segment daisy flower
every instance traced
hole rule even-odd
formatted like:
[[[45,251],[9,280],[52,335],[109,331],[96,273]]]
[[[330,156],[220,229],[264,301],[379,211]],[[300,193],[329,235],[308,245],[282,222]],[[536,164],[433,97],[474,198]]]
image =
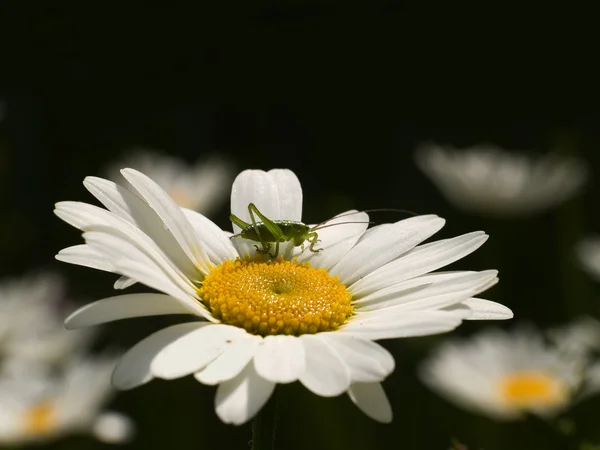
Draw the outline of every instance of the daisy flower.
[[[531,328],[522,328],[509,332],[496,329],[483,332],[470,339],[452,341],[442,344],[422,366],[420,373],[422,381],[432,389],[462,407],[499,420],[515,420],[523,417],[528,413],[550,419],[565,410],[581,397],[588,389],[589,378],[588,369],[592,368],[591,352],[578,350],[572,345],[557,345],[547,340],[543,334]],[[555,338],[560,336],[575,339],[587,334],[569,327],[554,333]]]
[[[449,202],[459,208],[484,215],[504,217],[529,216],[544,211],[575,195],[583,185],[587,178],[587,168],[581,161],[553,154],[535,157],[525,154],[510,153],[492,145],[482,145],[461,150],[433,145],[426,145],[417,150],[415,159],[417,164],[439,189]]]
[[[548,336],[551,341],[562,353],[570,355],[577,353],[591,353],[600,350],[600,322],[592,317],[584,316],[565,325],[548,330]]]
[[[381,422],[390,422],[393,413],[380,383],[394,370],[394,358],[374,340],[427,335],[454,330],[464,319],[506,319],[513,315],[505,306],[474,297],[497,282],[496,270],[432,272],[471,253],[487,240],[485,233],[477,232],[426,244],[421,243],[442,228],[445,220],[433,215],[420,216],[367,229],[368,217],[365,212],[349,211],[325,223],[330,226],[318,230],[318,252],[282,241],[276,258],[262,252],[262,244],[225,232],[203,215],[177,205],[165,191],[144,174],[130,168],[122,171],[130,186],[124,188],[101,178],[86,177],[84,185],[107,209],[77,202],[59,202],[54,211],[60,218],[83,231],[84,244],[64,249],[56,256],[59,260],[120,274],[162,292],[121,295],[90,303],[66,319],[67,328],[77,328],[125,318],[166,314],[191,314],[196,320],[164,328],[138,343],[125,354],[113,372],[113,384],[122,389],[134,388],[155,378],[172,379],[193,375],[202,384],[217,385],[215,411],[224,423],[241,424],[252,418],[270,397],[276,384],[298,381],[319,396],[335,396],[345,393],[365,414]],[[300,221],[302,217],[302,186],[293,172],[277,168],[271,171],[247,170],[239,174],[232,186],[231,213],[243,221],[250,222],[249,203],[253,203],[270,220]]]
[[[0,355],[3,359],[1,370],[18,366],[30,369],[32,365],[49,366],[57,365],[73,357],[73,353],[79,353],[85,350],[94,334],[90,329],[80,330],[76,333],[71,333],[64,329],[64,313],[73,310],[66,301],[64,281],[57,273],[38,273],[4,280],[0,285]]]
[[[582,397],[587,397],[591,395],[596,394],[600,391],[600,361],[596,360],[587,368],[586,373],[585,387],[582,393]]]
[[[56,275],[44,274],[39,274],[22,277],[4,278],[0,284],[0,344],[4,345],[11,334],[16,330],[22,328],[17,322],[21,320],[25,322],[31,322],[33,318],[37,315],[40,307],[44,307],[45,301],[53,302],[59,297],[62,290],[62,282]]]
[[[110,384],[110,373],[114,367],[116,360],[111,357],[101,357],[72,360],[65,370],[57,373],[31,371],[18,377],[1,377],[0,382],[0,443],[4,445],[16,445],[48,442],[72,434],[81,433],[94,435],[98,439],[107,443],[121,443],[130,439],[134,428],[129,418],[117,412],[104,411],[103,407],[113,394],[114,390]]]
[[[550,340],[562,354],[570,357],[586,358],[591,362],[586,366],[585,373],[585,379],[579,397],[587,397],[600,391],[600,321],[588,316],[584,316],[568,324],[548,330],[548,335]]]
[[[111,180],[118,182],[126,181],[120,174],[119,169],[123,167],[132,167],[146,174],[162,187],[179,206],[191,209],[206,215],[213,212],[226,198],[231,181],[234,175],[230,165],[223,159],[215,157],[211,159],[203,159],[191,164],[179,158],[153,150],[134,148],[123,161],[117,162],[107,171]]]
[[[584,239],[577,244],[575,251],[583,269],[593,278],[600,281],[600,236],[594,235]]]

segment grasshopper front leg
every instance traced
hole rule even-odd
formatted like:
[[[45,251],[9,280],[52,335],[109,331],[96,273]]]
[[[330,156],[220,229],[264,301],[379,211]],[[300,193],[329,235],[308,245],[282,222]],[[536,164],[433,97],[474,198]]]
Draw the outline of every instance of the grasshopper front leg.
[[[248,209],[252,224],[263,247],[262,253],[267,253],[273,258],[277,257],[279,250],[279,242],[285,237],[283,232],[279,226],[260,212],[254,203],[249,203]],[[272,236],[275,243],[275,255],[268,253],[271,248],[271,243],[264,240],[260,233],[260,229],[255,218],[254,214],[256,214],[270,233]]]
[[[242,230],[244,230],[250,227],[251,225],[238,217],[232,214],[228,217],[232,223],[237,226]],[[236,237],[240,237],[243,233],[239,233],[231,236],[231,238]]]

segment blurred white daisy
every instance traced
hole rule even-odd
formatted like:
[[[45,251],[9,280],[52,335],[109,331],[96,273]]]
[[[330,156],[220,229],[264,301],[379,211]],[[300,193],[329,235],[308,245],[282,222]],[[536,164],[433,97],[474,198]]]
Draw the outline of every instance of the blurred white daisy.
[[[199,160],[193,164],[188,163],[182,159],[154,150],[135,148],[129,151],[127,157],[113,165],[108,171],[108,178],[118,183],[126,182],[119,170],[123,167],[131,167],[146,174],[165,190],[174,201],[180,206],[208,215],[214,212],[226,198],[234,175],[231,165],[224,159],[216,157]]]
[[[74,354],[86,351],[91,339],[95,333],[85,330],[81,330],[74,334],[64,329],[64,313],[74,310],[66,300],[64,281],[57,273],[41,273],[6,279],[0,282],[0,358],[2,358],[1,370],[14,369],[19,366],[30,371],[32,364],[51,367],[73,358]]]
[[[0,284],[0,346],[4,346],[7,341],[14,331],[20,328],[18,322],[30,323],[35,317],[39,315],[39,306],[43,307],[46,300],[51,302],[58,297],[55,293],[63,290],[61,280],[55,275],[44,274],[42,275],[34,275],[23,277],[4,278]]]
[[[113,381],[118,388],[134,388],[154,378],[173,379],[193,374],[200,383],[218,385],[215,402],[217,415],[226,423],[241,424],[252,418],[269,399],[276,384],[298,381],[319,396],[335,396],[346,393],[365,414],[381,422],[390,422],[393,413],[380,383],[394,370],[394,358],[373,340],[434,334],[452,330],[466,319],[507,319],[513,313],[503,305],[474,297],[497,282],[496,270],[429,273],[470,254],[488,239],[482,231],[426,244],[420,244],[442,228],[445,220],[433,215],[420,216],[367,229],[368,215],[354,210],[326,222],[332,226],[318,230],[318,253],[292,246],[292,242],[282,242],[278,259],[257,252],[260,243],[232,236],[200,214],[178,206],[156,183],[138,171],[125,168],[122,172],[132,188],[128,190],[102,178],[86,177],[84,185],[108,210],[80,202],[59,202],[54,212],[62,219],[83,231],[86,244],[63,249],[56,259],[125,275],[165,294],[139,293],[103,299],[83,307],[65,321],[70,329],[126,318],[166,314],[192,314],[199,320],[168,327],[139,342],[124,355],[113,374]],[[231,212],[242,220],[250,222],[248,207],[251,202],[270,220],[301,221],[302,189],[293,171],[278,169],[267,172],[250,169],[239,174],[232,186]]]
[[[419,148],[415,154],[416,163],[439,189],[449,202],[462,209],[486,215],[504,217],[529,216],[546,210],[573,196],[583,185],[587,178],[587,169],[584,163],[575,159],[552,154],[537,157],[526,154],[516,154],[491,145],[482,145],[459,150],[453,148],[429,144]]]
[[[570,358],[587,358],[590,362],[585,371],[585,378],[579,396],[583,398],[600,392],[600,321],[588,316],[584,316],[565,325],[548,330],[548,335],[551,341],[562,354]]]
[[[585,385],[583,390],[582,397],[587,397],[591,395],[596,394],[600,391],[600,361],[596,360],[587,368],[586,372],[586,376]]]
[[[600,281],[600,236],[593,235],[584,239],[577,244],[575,251],[583,269],[593,278],[598,281]]]
[[[588,388],[589,378],[588,373],[592,363],[590,351],[577,351],[572,345],[555,345],[540,333],[530,328],[523,328],[508,332],[495,329],[483,332],[470,339],[451,341],[442,344],[421,367],[420,375],[425,384],[435,391],[465,408],[501,420],[518,419],[529,413],[544,417],[552,417],[558,414],[580,399]],[[585,333],[569,331],[571,337]],[[567,333],[564,327],[563,336]]]
[[[112,398],[114,390],[110,384],[110,373],[114,367],[116,360],[111,357],[73,359],[64,370],[55,373],[31,371],[18,377],[4,377],[0,379],[0,445],[19,445],[31,443],[44,443],[73,434],[91,434],[101,441],[109,443],[121,443],[132,439],[133,427],[129,418],[119,413],[103,410],[104,405]]]
[[[588,316],[585,316],[572,321],[565,325],[550,329],[547,333],[549,338],[559,351],[566,355],[573,355],[579,353],[588,354],[595,351],[600,350],[600,321]]]

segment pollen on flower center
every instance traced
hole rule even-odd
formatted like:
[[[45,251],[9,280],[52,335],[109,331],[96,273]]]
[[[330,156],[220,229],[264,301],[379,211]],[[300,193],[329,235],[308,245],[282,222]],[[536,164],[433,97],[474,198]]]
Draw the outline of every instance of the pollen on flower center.
[[[335,330],[346,322],[352,313],[351,296],[344,285],[336,278],[329,275],[326,269],[312,268],[309,263],[301,263],[280,259],[267,261],[247,259],[230,260],[212,269],[198,290],[199,294],[203,301],[210,309],[213,315],[224,323],[244,328],[251,333],[265,336],[278,334],[297,335]]]
[[[54,405],[50,402],[42,402],[35,405],[25,412],[25,415],[23,425],[24,430],[27,434],[36,435],[44,434],[51,430],[56,425],[56,415]]]
[[[520,408],[537,407],[549,407],[559,405],[565,402],[568,397],[568,388],[565,382],[549,373],[531,371],[529,372],[519,372],[513,373],[501,379],[500,382],[501,396],[508,405]]]

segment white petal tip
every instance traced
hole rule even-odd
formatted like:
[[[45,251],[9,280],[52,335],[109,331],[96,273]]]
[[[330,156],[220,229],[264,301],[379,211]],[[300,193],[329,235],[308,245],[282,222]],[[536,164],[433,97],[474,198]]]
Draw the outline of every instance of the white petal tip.
[[[64,325],[67,330],[74,330],[82,327],[82,325],[78,323],[77,317],[80,315],[78,314],[80,310],[76,310],[76,311],[70,314],[64,321]]]
[[[471,314],[465,320],[505,320],[512,319],[514,315],[513,311],[509,308],[499,303],[477,298],[471,298],[461,303],[466,306],[471,310]]]
[[[115,375],[116,372],[113,372],[113,375],[111,379],[111,384],[117,389],[121,391],[125,391],[133,389],[147,383],[153,379],[153,377],[149,375],[143,379],[137,379],[133,380],[128,377],[126,377],[122,374]]]
[[[86,176],[83,181],[83,185],[87,187],[89,185],[93,185],[95,177],[90,176]]]
[[[380,383],[356,383],[348,390],[348,394],[353,403],[365,414],[372,419],[380,423],[387,424],[392,422],[393,416],[392,408]]]
[[[245,418],[246,417],[242,418],[237,417],[235,418],[231,418],[224,414],[220,414],[217,410],[217,415],[222,422],[227,425],[231,425],[238,426],[242,425],[253,419],[253,417]]]
[[[137,281],[127,277],[123,276],[118,279],[117,279],[113,285],[114,290],[124,290],[129,287],[137,283]]]
[[[392,415],[391,411],[389,415],[385,415],[374,417],[376,416],[371,416],[371,420],[372,419],[379,423],[384,424],[390,424],[393,420],[393,413]]]
[[[130,174],[137,174],[142,173],[132,168],[124,168],[120,170],[121,174],[125,175]]]

